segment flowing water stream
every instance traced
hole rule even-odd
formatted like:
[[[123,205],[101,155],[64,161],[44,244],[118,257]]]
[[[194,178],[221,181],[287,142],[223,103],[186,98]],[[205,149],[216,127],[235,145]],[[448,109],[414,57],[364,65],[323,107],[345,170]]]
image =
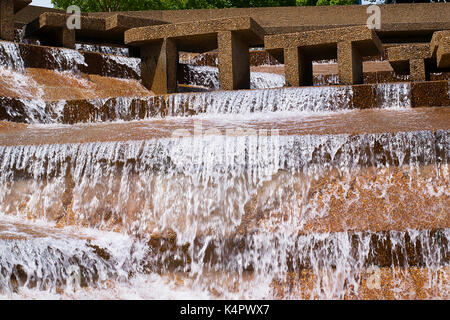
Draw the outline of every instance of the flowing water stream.
[[[6,115],[26,123],[0,122],[0,297],[13,299],[34,298],[178,299],[243,298],[265,299],[280,298],[338,299],[369,298],[450,298],[450,170],[450,112],[446,107],[411,109],[409,83],[379,85],[377,93],[383,102],[378,110],[352,110],[352,86],[271,89],[170,95],[163,98],[163,104],[156,104],[156,98],[116,98],[88,101],[97,110],[110,110],[94,113],[85,124],[71,124],[64,118],[70,101],[44,102],[37,108],[8,109]],[[1,72],[22,72],[23,63],[0,51]],[[0,50],[14,50],[4,44]]]

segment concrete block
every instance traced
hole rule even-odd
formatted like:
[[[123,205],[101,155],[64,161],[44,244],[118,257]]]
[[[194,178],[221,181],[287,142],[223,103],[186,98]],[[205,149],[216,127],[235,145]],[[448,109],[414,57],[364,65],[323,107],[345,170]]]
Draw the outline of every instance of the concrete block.
[[[160,43],[170,39],[175,47],[172,51],[197,52],[205,52],[218,49],[220,87],[225,90],[246,89],[250,88],[249,46],[263,43],[264,30],[249,17],[235,17],[237,18],[218,19],[185,23],[150,26],[131,29],[125,32],[125,44],[140,47],[143,61],[148,59],[148,52],[157,52],[168,55],[164,60],[169,61],[171,66],[176,65],[169,56],[173,56],[171,50],[159,51]],[[142,70],[143,74],[156,76],[166,72],[166,79],[158,90],[166,88],[168,93],[174,92],[176,85],[176,78],[172,78],[171,68],[160,67],[156,64],[143,63],[143,68],[157,67],[159,70]],[[149,79],[143,83],[152,91],[154,80]],[[154,49],[149,49],[154,46]]]
[[[0,39],[11,41],[15,40],[14,39],[14,0],[0,0]]]
[[[62,46],[70,48],[75,48],[75,41],[84,42],[123,44],[125,31],[136,26],[141,26],[165,23],[161,21],[145,18],[131,17],[120,14],[116,14],[105,18],[100,17],[81,15],[81,29],[69,30],[67,27],[67,19],[70,16],[64,13],[46,12],[41,14],[38,18],[28,24],[24,28],[24,34],[26,38],[38,38],[47,45]]]
[[[424,81],[429,80],[430,74],[430,70],[432,67],[432,55],[430,49],[430,45],[426,43],[421,43],[417,44],[413,44],[391,47],[387,49],[388,59],[395,72],[399,74],[410,74],[409,81]]]
[[[288,85],[293,86],[312,85],[312,60],[332,59],[337,58],[338,62],[340,84],[355,84],[363,82],[362,63],[362,57],[379,55],[382,51],[382,47],[381,42],[374,31],[364,26],[337,28],[275,35],[270,35],[265,37],[265,49],[278,60],[283,56],[286,69],[286,81]]]

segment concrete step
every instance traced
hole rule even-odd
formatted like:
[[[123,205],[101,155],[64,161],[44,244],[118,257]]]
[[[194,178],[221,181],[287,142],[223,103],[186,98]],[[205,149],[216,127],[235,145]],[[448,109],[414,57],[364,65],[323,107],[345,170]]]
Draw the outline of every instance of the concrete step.
[[[89,77],[99,85],[96,94],[114,95],[114,85],[119,82],[122,87],[115,92],[140,96],[94,99],[59,100],[47,102],[29,97],[0,97],[0,120],[31,123],[60,123],[71,124],[87,122],[99,122],[119,120],[129,121],[172,116],[179,116],[233,114],[239,113],[245,115],[253,113],[260,114],[271,112],[323,112],[359,109],[414,108],[450,106],[449,85],[449,81],[441,81],[410,83],[393,83],[366,85],[287,88],[252,90],[185,93],[142,97],[149,94],[139,83],[131,81],[125,83],[107,78]],[[57,88],[49,88],[48,93],[58,92]],[[76,88],[71,94],[76,97]]]
[[[0,55],[3,55],[2,60],[14,59],[19,60],[22,68],[38,68],[62,71],[68,71],[79,72],[87,74],[94,74],[102,76],[132,79],[140,79],[140,59],[98,53],[94,52],[73,50],[69,49],[28,44],[0,41]],[[3,62],[2,66],[16,68],[16,65],[9,66]]]

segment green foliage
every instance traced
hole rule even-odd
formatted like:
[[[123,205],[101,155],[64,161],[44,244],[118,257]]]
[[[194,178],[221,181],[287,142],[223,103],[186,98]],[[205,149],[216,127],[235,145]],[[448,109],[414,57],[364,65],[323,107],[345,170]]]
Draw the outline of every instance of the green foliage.
[[[318,0],[296,0],[296,6],[315,6]]]
[[[114,11],[128,11],[151,10],[191,9],[198,9],[227,8],[238,7],[236,8],[253,7],[266,7],[289,6],[304,6],[354,4],[357,0],[52,0],[53,5],[57,8],[64,9],[71,5],[78,5],[83,12]]]
[[[357,3],[357,1],[355,0],[318,0],[316,4],[318,6],[325,6],[342,5],[349,5]]]

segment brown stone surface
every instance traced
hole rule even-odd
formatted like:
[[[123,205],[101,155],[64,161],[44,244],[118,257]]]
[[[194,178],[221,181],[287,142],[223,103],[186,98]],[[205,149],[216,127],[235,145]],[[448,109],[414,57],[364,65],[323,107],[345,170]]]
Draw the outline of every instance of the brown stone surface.
[[[450,36],[446,37],[444,37],[439,41],[439,45],[437,49],[436,54],[437,67],[440,68],[450,68]]]
[[[70,50],[68,49],[56,48],[38,45],[22,44],[21,42],[19,45],[20,54],[24,62],[26,68],[36,68],[56,70],[77,70],[82,73],[91,74],[95,74],[108,77],[113,77],[135,79],[140,79],[139,71],[132,67],[126,64],[126,58],[117,61],[116,56],[97,53],[95,52],[74,51],[73,53],[80,53],[84,58],[84,60],[87,65],[81,64],[77,66],[72,65],[72,60],[59,59],[54,55],[64,55],[64,53],[59,53],[58,50]]]
[[[281,60],[282,52],[284,50],[284,55],[286,82],[288,86],[312,85],[312,60],[332,59],[337,58],[338,62],[338,70],[340,83],[345,84],[354,84],[363,82],[362,56],[368,56],[379,55],[382,51],[381,43],[374,31],[373,31],[364,26],[362,27],[351,27],[321,30],[287,34],[271,35],[265,37],[265,49],[274,56],[277,60]]]
[[[158,10],[131,12],[123,13],[129,16],[133,16],[165,21],[172,23],[190,22],[218,18],[226,18],[240,16],[250,16],[270,34],[287,33],[334,27],[365,25],[368,17],[365,6],[353,5],[355,6],[326,6],[263,8],[247,8],[184,10],[168,10],[162,11]],[[424,42],[430,40],[434,31],[450,29],[450,3],[416,3],[414,4],[397,4],[380,5],[382,20],[381,30],[377,31],[378,36],[385,42],[411,42],[411,40]],[[25,24],[30,22],[39,16],[44,11],[58,12],[54,9],[29,6],[17,14],[16,23]],[[89,16],[106,17],[116,13],[101,12],[103,13],[89,13]]]
[[[434,32],[432,38],[430,42],[430,51],[433,57],[434,58],[435,58],[439,43],[441,39],[446,37],[450,37],[450,30],[442,30],[444,31],[440,31]]]
[[[130,45],[139,46],[166,38],[176,38],[179,49],[184,51],[205,52],[217,48],[216,33],[224,31],[232,31],[240,34],[250,46],[260,44],[265,34],[264,30],[252,19],[248,17],[233,17],[235,18],[205,20],[203,21],[197,21],[190,23],[183,23],[169,24],[131,29],[125,32],[125,43]]]
[[[352,286],[346,286],[343,299],[348,300],[399,300],[404,299],[409,300],[436,299],[449,300],[450,296],[447,289],[450,285],[450,281],[448,275],[450,272],[450,266],[443,266],[436,270],[429,268],[407,267],[380,267],[380,280],[379,287],[373,285],[373,280],[374,270],[368,268],[362,271],[358,276],[359,281],[357,290]],[[306,269],[297,272],[293,272],[284,279],[272,282],[276,299],[315,299],[324,298],[319,294],[328,291],[327,283],[330,283],[331,270],[320,270],[321,274],[316,273],[310,269]]]
[[[14,0],[0,0],[0,39],[12,41],[14,38]]]
[[[104,77],[97,75],[78,74],[64,73],[46,69],[26,68],[24,75],[29,83],[24,92],[24,88],[17,88],[16,83],[9,77],[4,76],[0,78],[0,96],[4,97],[32,99],[41,99],[48,101],[82,99],[99,99],[119,96],[122,97],[139,97],[151,95],[151,93],[147,90],[136,80],[123,79]]]
[[[227,90],[240,89],[246,89],[250,87],[249,45],[260,42],[264,35],[264,30],[249,17],[239,17],[226,19],[216,19],[192,23],[170,24],[137,28],[125,31],[125,44],[141,47],[143,84],[155,93],[171,93],[176,91],[176,84],[178,57],[178,51],[209,51],[217,48],[219,52],[219,74],[221,89]]]
[[[221,89],[225,90],[250,89],[250,74],[249,51],[249,46],[245,39],[240,35],[236,34],[231,31],[224,31],[218,33],[217,39],[218,43],[219,58],[219,77]]]
[[[116,14],[105,18],[99,17],[91,17],[84,15],[81,16],[81,29],[73,30],[69,30],[66,25],[67,19],[70,15],[63,13],[47,12],[41,14],[38,18],[28,24],[24,27],[25,33],[25,37],[38,37],[42,43],[49,45],[57,45],[71,48],[75,48],[75,40],[80,41],[107,43],[123,44],[124,36],[124,32],[130,28],[158,24],[163,24],[164,22],[155,20],[128,16],[120,14]]]
[[[430,46],[427,42],[423,44],[413,44],[402,46],[396,46],[388,48],[388,59],[395,72],[399,74],[409,74],[409,80],[414,81],[424,81],[429,80],[430,74],[429,76],[432,60],[431,62],[432,56],[430,50]]]
[[[146,88],[147,88],[156,94],[161,94],[171,92],[176,92],[177,84],[177,76],[178,50],[175,41],[171,39],[164,39],[150,45],[144,46],[140,48],[142,77],[142,81]]]
[[[450,89],[449,82],[445,81],[429,81],[427,82],[420,82],[412,83],[411,88],[411,101],[412,107],[422,107],[427,105],[444,106],[450,106],[450,94],[449,96]]]
[[[136,12],[130,13],[137,16],[159,19],[173,23],[187,22],[219,18],[224,18],[236,16],[250,16],[270,34],[304,31],[320,28],[365,25],[368,17],[366,6],[352,5],[354,6],[319,6],[264,8],[240,8],[205,10],[176,10],[156,11],[158,10]],[[380,38],[400,42],[410,42],[410,38],[417,38],[423,41],[430,41],[433,31],[450,29],[450,4],[446,3],[416,4],[396,4],[380,5],[382,20],[381,30],[377,32]],[[111,13],[93,13],[89,15],[100,16],[108,15]]]

